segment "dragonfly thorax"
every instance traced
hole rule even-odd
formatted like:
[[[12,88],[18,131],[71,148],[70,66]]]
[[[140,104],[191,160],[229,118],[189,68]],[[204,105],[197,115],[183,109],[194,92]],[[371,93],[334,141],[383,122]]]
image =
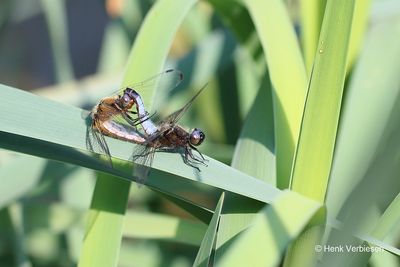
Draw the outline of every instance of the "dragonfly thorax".
[[[196,146],[200,145],[204,140],[205,139],[205,135],[200,129],[196,128],[191,132],[190,137],[190,144]]]

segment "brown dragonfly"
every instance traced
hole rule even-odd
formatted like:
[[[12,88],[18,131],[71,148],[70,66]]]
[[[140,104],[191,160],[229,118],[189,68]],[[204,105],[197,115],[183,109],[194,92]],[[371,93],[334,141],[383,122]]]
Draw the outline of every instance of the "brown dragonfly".
[[[106,155],[109,164],[112,168],[111,154],[104,136],[107,136],[129,142],[140,144],[146,143],[145,136],[137,130],[137,125],[144,122],[151,117],[147,112],[141,110],[143,103],[140,98],[135,98],[130,92],[131,88],[141,90],[151,86],[157,86],[163,90],[167,90],[160,87],[171,88],[176,87],[183,79],[183,74],[179,71],[170,69],[147,79],[141,82],[130,85],[128,88],[117,91],[113,96],[103,98],[99,102],[90,112],[91,124],[87,129],[86,138],[86,145],[91,151]],[[136,102],[138,99],[140,102]],[[135,105],[136,109],[134,110]]]
[[[139,146],[133,155],[133,159],[137,164],[134,170],[134,174],[139,183],[144,183],[149,173],[154,157],[155,151],[173,152],[177,152],[181,154],[185,163],[199,171],[198,163],[207,166],[207,161],[201,153],[196,147],[201,145],[205,138],[205,133],[201,130],[195,127],[191,132],[187,131],[181,126],[177,124],[196,98],[204,89],[205,85],[181,108],[156,124],[148,115],[139,94],[136,91],[127,89],[129,94],[131,94],[136,100],[137,113],[139,118],[146,118],[139,123],[142,127],[146,141]]]

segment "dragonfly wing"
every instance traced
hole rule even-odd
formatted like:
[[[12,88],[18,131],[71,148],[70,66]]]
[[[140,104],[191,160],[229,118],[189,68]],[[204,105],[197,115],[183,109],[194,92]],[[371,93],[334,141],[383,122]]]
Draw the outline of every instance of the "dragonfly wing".
[[[107,162],[110,167],[112,167],[112,163],[110,151],[105,139],[103,135],[98,129],[96,126],[96,122],[92,123],[92,125],[87,127],[86,138],[86,148],[95,153],[102,154],[106,156]]]
[[[165,118],[161,123],[176,124],[181,118],[185,113],[191,106],[193,102],[204,89],[206,88],[207,84],[205,84],[188,102],[187,104],[180,109],[176,111],[170,115]]]
[[[144,184],[145,183],[150,171],[154,157],[155,152],[155,148],[150,146],[142,145],[141,145],[137,147],[140,147],[134,151],[133,159],[135,163],[133,171],[133,176],[136,180],[139,186]]]
[[[171,90],[179,85],[183,80],[183,74],[181,71],[173,69],[169,69],[148,78],[140,82],[133,83],[125,85],[114,92],[110,95],[122,95],[123,91],[127,88],[131,88],[137,91],[141,92],[143,89],[152,87],[157,86],[157,88],[166,88]]]

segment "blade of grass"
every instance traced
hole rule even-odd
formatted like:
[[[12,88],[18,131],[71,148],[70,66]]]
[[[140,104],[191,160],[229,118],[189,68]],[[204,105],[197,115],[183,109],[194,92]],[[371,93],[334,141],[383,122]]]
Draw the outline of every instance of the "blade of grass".
[[[229,1],[207,0],[213,5],[214,9],[218,12],[224,21],[229,27],[229,28],[233,30],[236,36],[240,42],[248,44],[252,38],[252,34],[254,31],[254,26],[252,21],[247,10],[241,4],[236,1]]]
[[[97,68],[97,73],[112,73],[123,68],[126,63],[126,59],[130,51],[130,41],[126,34],[122,24],[118,21],[110,21],[106,26],[101,49],[98,63]]]
[[[209,223],[212,217],[213,213],[209,210],[195,203],[184,200],[179,198],[175,196],[171,196],[157,190],[153,190],[155,191],[163,197],[169,200],[175,204],[179,207],[188,212],[192,215],[197,218],[201,221],[207,224]]]
[[[265,0],[244,0],[256,27],[263,48],[267,63],[273,88],[273,96],[274,110],[277,178],[277,184],[279,188],[287,188],[289,185],[290,173],[294,155],[295,145],[299,131],[306,90],[306,73],[300,50],[295,33],[283,1],[277,0],[263,1]]]
[[[224,197],[225,195],[223,192],[218,202],[212,218],[206,232],[202,241],[197,255],[195,260],[193,264],[193,266],[204,266],[206,267],[210,265],[210,261],[211,257],[212,249],[213,248],[217,230],[224,201]]]
[[[218,266],[248,266],[250,261],[252,266],[278,266],[281,260],[281,257],[289,243],[303,231],[323,209],[319,203],[308,199],[296,193],[288,191],[284,191],[284,193],[272,203],[259,212],[252,226],[244,232],[238,237],[218,264]]]
[[[91,207],[89,212],[81,256],[79,260],[79,266],[116,266],[117,264],[121,239],[124,215],[129,191],[129,184],[116,179],[107,174],[98,173],[98,177],[93,195]]]
[[[71,163],[113,174],[127,180],[132,181],[131,173],[116,169],[111,169],[97,160],[75,150],[87,151],[85,139],[88,120],[82,117],[82,110],[77,108],[48,100],[23,91],[0,85],[0,96],[2,100],[0,107],[0,146],[8,149]],[[158,189],[163,192],[174,195],[173,183],[192,182],[200,183],[219,188],[267,203],[271,202],[281,192],[274,187],[207,157],[210,161],[207,168],[200,166],[201,172],[197,172],[183,162],[179,154],[175,153],[156,153],[150,176],[147,181],[147,185]],[[111,153],[115,157],[129,162],[132,151],[132,145],[111,138],[107,138]],[[159,177],[160,171],[169,177],[165,179]],[[19,105],[14,105],[17,98]],[[20,106],[28,107],[22,110]]]
[[[365,178],[365,174],[369,174],[372,166],[377,159],[376,155],[377,151],[382,151],[380,155],[382,161],[392,162],[396,158],[397,136],[390,137],[393,127],[397,127],[399,119],[400,88],[399,83],[400,61],[396,59],[400,58],[400,34],[397,30],[400,26],[400,18],[390,18],[372,26],[367,35],[360,59],[354,71],[348,88],[341,118],[337,144],[335,150],[335,159],[333,164],[327,197],[327,205],[333,217],[338,216],[341,209],[346,208],[355,209],[349,198]],[[392,171],[388,165],[380,168],[382,172],[375,172],[386,181],[388,177]],[[377,180],[381,189],[380,179],[371,176],[370,179]],[[368,194],[375,192],[375,188],[370,186],[371,190]],[[393,153],[386,153],[385,149],[391,149]],[[356,122],[358,127],[353,127]],[[398,188],[392,185],[392,189]],[[399,180],[395,177],[394,181]]]
[[[353,232],[349,232],[344,225],[340,222],[336,220],[332,219],[331,219],[327,221],[327,225],[332,228],[339,231],[343,231],[359,239],[364,242],[366,242],[374,246],[377,246],[382,248],[388,252],[392,253],[394,255],[400,256],[400,249],[394,246],[377,239],[374,237],[369,235],[358,233]]]
[[[46,162],[42,159],[25,155],[21,155],[18,159],[13,159],[13,161],[7,164],[2,165],[0,169],[0,181],[1,185],[0,194],[0,208],[2,208],[21,197],[38,184],[41,177],[42,172]],[[22,169],[21,166],[25,166]]]
[[[318,38],[319,38],[322,21],[324,14],[326,2],[328,0],[300,0],[301,24],[301,38],[305,63],[308,75],[310,74],[312,69],[313,64],[316,50],[317,52]]]
[[[363,1],[356,1],[355,4],[353,19],[350,39],[348,57],[347,63],[348,70],[351,69],[356,60],[358,56],[360,51],[361,45],[364,39],[364,36],[370,12],[371,0],[365,0]]]
[[[348,50],[350,32],[354,7],[354,0],[344,0],[334,1],[328,0],[319,41],[319,51],[317,52],[314,66],[310,81],[296,153],[293,167],[291,183],[291,189],[318,201],[323,202],[325,198],[332,161],[340,110],[346,70],[346,61]],[[337,36],[342,36],[339,41]]]
[[[56,77],[59,82],[63,82],[74,79],[73,67],[70,57],[68,45],[68,33],[66,13],[66,5],[64,1],[41,0],[41,4],[44,12],[51,42],[52,52],[56,73]]]
[[[323,203],[326,196],[329,176],[331,167],[340,111],[343,90],[346,71],[346,64],[354,5],[354,1],[342,0],[336,1],[328,0],[322,25],[318,48],[310,80],[296,152],[294,160],[290,188],[295,191],[310,198]],[[290,266],[299,264],[305,266],[315,264],[315,246],[321,243],[321,227],[316,227],[310,230],[312,234],[305,234],[300,236],[288,251],[285,260],[285,265]],[[337,36],[343,37],[338,41]],[[323,224],[322,219],[318,223]]]
[[[249,113],[242,130],[240,138],[236,146],[235,152],[232,164],[233,167],[271,184],[276,184],[275,173],[274,140],[271,90],[269,82],[269,79],[264,79],[257,96]],[[244,202],[233,196],[227,194],[227,205],[224,206],[224,210],[220,221],[216,247],[217,247],[215,258],[217,262],[224,254],[232,240],[241,232],[248,227],[261,207],[259,203],[251,202]],[[267,116],[267,124],[259,125],[259,121],[265,119]]]
[[[207,225],[205,224],[182,218],[166,215],[140,211],[136,211],[128,210],[125,215],[124,225],[122,229],[122,235],[128,238],[143,239],[164,240],[194,246],[199,246],[207,229]],[[38,200],[33,200],[24,207],[31,212],[29,213],[34,214],[38,211],[45,211],[43,216],[35,222],[31,222],[30,228],[42,227],[43,223],[47,225],[50,231],[60,234],[68,233],[73,227],[80,228],[83,226],[87,214],[85,209],[73,207],[65,202],[53,203],[49,205],[44,205]]]
[[[268,183],[276,186],[275,160],[274,127],[271,88],[268,77],[264,79],[250,111],[243,126],[240,138],[236,146],[232,164],[233,167]],[[260,125],[259,122],[264,120],[266,122]]]
[[[396,197],[385,211],[379,220],[378,224],[374,227],[374,229],[371,234],[374,237],[380,240],[384,240],[387,236],[392,230],[392,229],[396,227],[400,221],[400,194],[396,196]]]
[[[190,245],[199,246],[203,236],[207,229],[205,224],[194,222],[176,217],[164,215],[140,212],[136,212],[128,211],[126,215],[124,228],[123,229],[123,236],[126,237],[136,238],[165,240]]]

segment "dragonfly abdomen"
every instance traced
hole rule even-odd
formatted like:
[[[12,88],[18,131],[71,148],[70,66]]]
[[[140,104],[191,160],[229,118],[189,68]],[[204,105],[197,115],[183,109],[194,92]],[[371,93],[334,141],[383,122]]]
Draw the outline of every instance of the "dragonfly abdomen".
[[[143,144],[146,143],[146,139],[140,135],[137,131],[131,127],[122,125],[113,121],[104,121],[99,127],[102,132],[107,135],[111,137],[125,141],[132,142],[139,144]]]

